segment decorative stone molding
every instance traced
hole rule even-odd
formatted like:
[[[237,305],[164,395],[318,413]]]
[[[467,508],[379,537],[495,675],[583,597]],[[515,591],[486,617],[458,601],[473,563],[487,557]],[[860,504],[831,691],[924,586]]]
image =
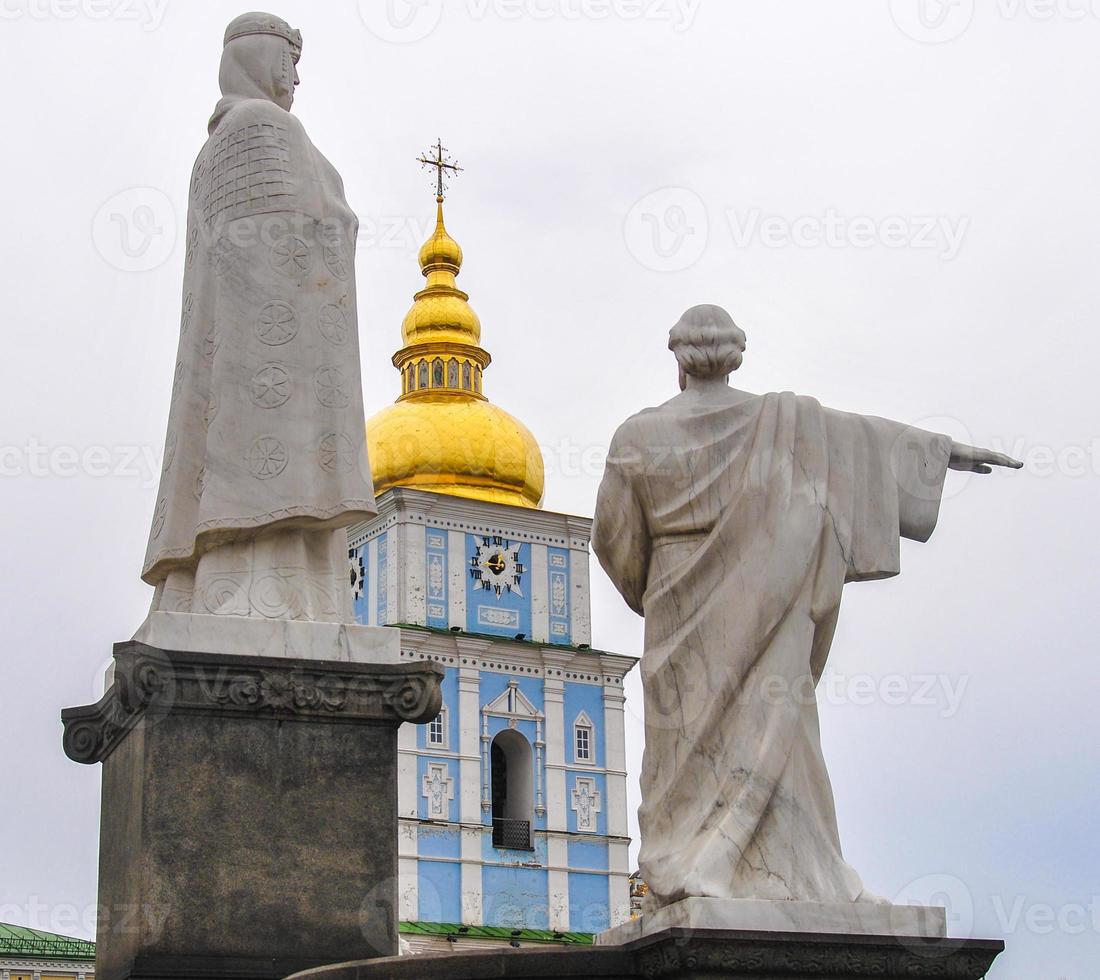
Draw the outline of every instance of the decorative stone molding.
[[[311,980],[480,980],[542,976],[568,980],[589,980],[593,977],[658,980],[716,980],[742,978],[757,980],[846,980],[875,977],[881,980],[936,978],[940,980],[981,980],[1004,947],[1003,942],[980,940],[938,940],[920,945],[897,937],[734,932],[670,930],[626,946],[575,947],[564,950],[527,949],[467,952],[458,957],[407,957],[343,963],[308,973]]]
[[[92,765],[107,758],[127,732],[144,719],[146,725],[167,714],[222,712],[271,715],[284,719],[324,718],[351,722],[388,721],[424,723],[437,716],[442,704],[440,684],[444,671],[430,661],[393,665],[311,661],[169,652],[132,641],[115,645],[114,684],[97,704],[66,709],[62,712],[64,752],[75,762]]]
[[[602,803],[601,794],[598,789],[596,780],[590,777],[577,777],[571,796],[571,809],[576,813],[577,831],[581,833],[596,833],[598,829],[598,815],[602,810]]]
[[[825,936],[819,937],[787,936],[753,940],[746,935],[711,933],[682,934],[680,929],[662,935],[670,939],[636,951],[637,975],[651,980],[697,976],[730,977],[755,976],[793,978],[942,978],[946,980],[978,980],[986,975],[995,957],[1003,950],[1003,943],[960,940],[923,940],[898,938]]]

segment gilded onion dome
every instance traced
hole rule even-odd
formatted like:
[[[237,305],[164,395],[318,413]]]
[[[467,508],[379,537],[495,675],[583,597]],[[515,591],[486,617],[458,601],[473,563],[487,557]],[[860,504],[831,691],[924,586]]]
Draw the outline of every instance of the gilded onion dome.
[[[427,285],[417,294],[402,326],[402,348],[392,357],[401,377],[401,394],[395,403],[367,421],[367,442],[376,494],[400,486],[534,509],[540,505],[544,490],[544,467],[540,448],[530,431],[511,415],[490,403],[483,393],[483,373],[492,359],[480,343],[481,325],[464,292],[455,285],[463,260],[462,250],[444,226],[442,195],[437,197],[437,227],[419,251],[419,263]]]

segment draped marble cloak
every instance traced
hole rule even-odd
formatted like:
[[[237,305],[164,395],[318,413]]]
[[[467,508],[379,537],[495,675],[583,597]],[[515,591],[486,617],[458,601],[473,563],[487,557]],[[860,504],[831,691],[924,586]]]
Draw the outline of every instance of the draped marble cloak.
[[[346,527],[376,514],[366,447],[358,342],[354,266],[357,219],[346,202],[340,175],[312,144],[298,119],[275,103],[273,73],[292,71],[288,44],[280,38],[259,35],[231,41],[222,57],[222,99],[210,125],[210,135],[194,166],[189,194],[182,314],[162,475],[142,578],[157,587],[153,607],[174,611],[327,620],[350,619]]]
[[[644,685],[646,743],[641,779],[641,872],[657,907],[691,896],[841,902],[871,898],[841,853],[832,792],[820,744],[815,687],[826,664],[845,583],[898,575],[900,536],[925,541],[934,531],[952,440],[882,419],[836,412],[790,393],[753,396],[726,389],[718,395],[688,392],[626,421],[614,438],[597,505],[592,544],[603,566],[632,609],[645,617]]]

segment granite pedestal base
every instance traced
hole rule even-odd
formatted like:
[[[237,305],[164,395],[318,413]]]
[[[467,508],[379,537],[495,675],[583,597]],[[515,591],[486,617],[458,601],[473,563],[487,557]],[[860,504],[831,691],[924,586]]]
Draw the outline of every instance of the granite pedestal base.
[[[641,916],[596,936],[596,945],[619,945],[674,928],[690,930],[724,930],[857,935],[885,935],[936,938],[946,938],[946,914],[943,908],[864,902],[830,903],[689,898]]]
[[[293,980],[504,980],[508,978],[557,978],[561,980],[634,980],[638,978],[669,980],[726,980],[730,978],[754,978],[758,980],[851,980],[874,977],[878,980],[911,980],[926,977],[947,980],[981,980],[1005,945],[1000,941],[934,939],[891,936],[850,936],[819,933],[781,933],[670,929],[624,945],[545,950],[525,949],[403,957],[365,962],[351,962],[303,972]]]
[[[397,730],[403,722],[425,723],[439,713],[441,669],[427,663],[388,665],[272,657],[231,656],[164,650],[133,641],[115,645],[114,683],[98,704],[63,711],[65,752],[77,763],[103,763],[97,980],[157,980],[161,978],[241,978],[276,980],[298,970],[334,961],[394,955],[397,951]]]

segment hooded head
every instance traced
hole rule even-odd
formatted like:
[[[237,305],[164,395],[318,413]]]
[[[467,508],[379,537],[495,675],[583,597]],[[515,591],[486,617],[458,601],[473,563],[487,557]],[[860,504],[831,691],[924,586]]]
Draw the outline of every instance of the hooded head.
[[[301,53],[302,43],[300,32],[292,29],[282,19],[266,13],[246,13],[234,19],[226,29],[219,73],[219,82],[222,95],[208,128],[212,132],[236,102],[251,99],[263,99],[289,111],[293,103],[295,87],[299,81],[296,66]]]

